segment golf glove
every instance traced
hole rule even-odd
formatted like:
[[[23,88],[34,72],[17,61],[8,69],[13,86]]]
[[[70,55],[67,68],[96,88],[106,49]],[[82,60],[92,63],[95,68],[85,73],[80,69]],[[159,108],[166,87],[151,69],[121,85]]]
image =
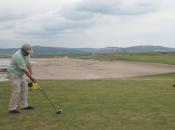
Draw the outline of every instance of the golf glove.
[[[34,79],[34,75],[32,74],[31,75]]]

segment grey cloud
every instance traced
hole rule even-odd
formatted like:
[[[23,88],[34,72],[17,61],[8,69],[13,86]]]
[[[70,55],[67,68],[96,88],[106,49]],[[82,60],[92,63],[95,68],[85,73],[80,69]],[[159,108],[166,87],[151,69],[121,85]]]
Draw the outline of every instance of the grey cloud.
[[[0,21],[9,21],[14,20],[23,19],[29,16],[26,15],[28,14],[21,13],[17,13],[10,11],[1,11],[0,14]]]
[[[68,19],[77,20],[84,20],[92,18],[94,16],[91,12],[83,11],[77,11],[74,9],[73,8],[69,9],[65,8],[67,9],[62,9],[59,13],[64,17]]]
[[[50,14],[50,16],[45,17],[39,20],[36,25],[36,22],[34,26],[31,25],[34,25],[32,22],[30,23],[30,20],[25,24],[17,28],[16,28],[14,33],[25,35],[31,35],[35,36],[44,35],[42,36],[49,35],[54,35],[61,34],[70,33],[74,32],[75,33],[80,30],[86,28],[92,27],[95,19],[88,20],[82,20],[84,21],[78,20],[80,21],[70,19],[66,19],[62,17],[56,13],[52,13],[54,14]],[[36,21],[32,21],[35,23]],[[43,22],[40,22],[41,20]],[[32,26],[32,28],[30,27],[31,26]]]
[[[77,5],[76,6],[75,10],[78,11],[85,11],[93,13],[109,14],[111,14],[115,12],[117,10],[118,10],[119,7],[122,1],[123,0],[107,0],[109,1],[101,0],[95,0],[97,1],[89,0],[84,0]]]
[[[67,31],[68,32],[70,31],[68,30],[75,31],[77,29],[82,29],[91,27],[93,24],[91,21],[83,21],[85,22],[79,21],[66,21],[63,23],[59,23],[59,22],[55,24],[51,25],[45,25],[44,28],[46,32],[62,33]]]
[[[102,16],[103,14],[114,15],[129,15],[144,14],[155,10],[155,9],[159,4],[159,2],[153,2],[150,0],[142,0],[140,3],[140,0],[135,0],[135,2],[128,2],[121,0],[107,0],[109,1],[103,0],[82,0],[80,2],[70,6],[65,6],[59,11],[49,14],[45,14],[40,18],[34,19],[34,18],[30,20],[30,19],[27,20],[27,24],[16,29],[15,33],[26,35],[31,35],[35,36],[41,35],[45,36],[46,35],[66,34],[74,32],[88,28],[91,28],[99,23],[99,18],[101,17],[96,18],[97,14],[101,14],[97,16]]]
[[[51,32],[39,31],[35,31],[29,30],[25,31],[21,30],[23,31],[17,31],[19,32],[16,31],[15,33],[24,35],[29,36],[37,36],[35,37],[41,36],[45,36],[43,37],[51,35],[55,35],[55,33]]]
[[[130,15],[145,14],[151,12],[156,11],[159,6],[161,2],[161,0],[144,0],[140,1],[140,0],[133,1],[125,0],[127,1],[119,0],[83,0],[80,2],[75,4],[70,6],[70,5],[65,6],[58,12],[61,16],[67,18],[65,19],[80,20],[84,20],[93,18],[98,12],[98,14],[119,15]]]
[[[93,13],[85,11],[80,11],[76,10],[77,6],[76,8],[76,4],[71,4],[73,5],[66,5],[58,12],[57,13],[61,15],[63,17],[67,19],[78,20],[83,20],[90,19],[95,15]]]
[[[94,0],[83,0],[83,1],[76,5],[76,6],[75,10],[80,11],[85,11],[95,13],[105,14],[114,15],[130,15],[143,14],[157,10],[156,9],[156,7],[160,5],[159,3],[160,0],[155,0],[159,2],[152,2],[150,0],[146,1],[143,0],[142,2],[136,1],[135,2],[129,1],[130,4],[124,3],[124,1],[120,0]]]
[[[6,30],[15,28],[14,27],[14,25],[7,25],[0,27],[0,28]]]
[[[7,30],[15,28],[17,22],[15,21],[1,21],[0,28],[0,29]]]

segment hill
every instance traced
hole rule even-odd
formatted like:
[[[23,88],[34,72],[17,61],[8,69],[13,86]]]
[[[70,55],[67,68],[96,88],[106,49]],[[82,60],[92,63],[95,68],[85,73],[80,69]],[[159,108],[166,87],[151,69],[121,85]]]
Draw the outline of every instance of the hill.
[[[36,46],[32,46],[32,48],[34,52],[34,54],[53,54],[70,53],[104,53],[121,52],[147,52],[164,51],[175,51],[175,48],[164,47],[160,46],[153,46],[149,45],[151,46],[135,46],[123,48],[119,47],[114,47],[98,48],[68,48],[54,47],[50,47]],[[21,48],[13,48],[1,49],[0,47],[0,53],[1,55],[12,54],[16,52],[16,51],[20,49]]]
[[[80,50],[76,50],[68,48],[51,47],[36,46],[32,46],[32,48],[34,52],[33,54],[50,54],[65,53],[85,53],[85,51]],[[16,52],[16,51],[20,49],[21,48],[9,48],[5,49],[0,49],[0,53],[1,55],[4,54],[12,54]]]
[[[122,48],[123,51],[130,52],[146,52],[161,51],[175,51],[175,48],[171,48],[159,46],[134,46],[132,47]]]
[[[90,51],[90,52],[99,53],[103,53],[118,52],[148,52],[163,51],[175,51],[175,48],[171,48],[159,46],[154,46],[148,45],[150,46],[135,46],[123,48],[117,47],[113,47],[101,48]]]

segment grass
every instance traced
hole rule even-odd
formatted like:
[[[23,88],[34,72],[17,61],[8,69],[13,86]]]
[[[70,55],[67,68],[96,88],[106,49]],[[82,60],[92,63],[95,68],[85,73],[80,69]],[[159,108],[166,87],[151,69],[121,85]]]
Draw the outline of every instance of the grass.
[[[62,57],[67,56],[71,58],[80,59],[88,60],[90,59],[102,61],[114,61],[118,60],[129,61],[146,62],[159,63],[163,63],[168,64],[175,65],[175,59],[174,61],[175,53],[175,52],[118,52],[114,53],[103,53],[105,54],[99,53],[95,54],[95,57],[92,53],[74,54],[46,54],[36,55],[32,55],[33,58],[58,58]]]
[[[142,77],[164,77],[162,78],[166,77],[171,78],[175,78],[175,72],[170,73],[158,74],[154,75],[144,76]]]
[[[174,104],[175,100],[174,87],[171,86],[174,82],[174,77],[170,74],[166,74],[170,76],[160,75],[162,76],[155,75],[154,78],[149,77],[118,79],[85,80],[42,80],[38,81],[43,90],[58,110],[62,107],[63,111],[61,114],[57,115],[52,107],[39,89],[35,90],[29,91],[28,104],[33,105],[36,109],[27,111],[21,110],[18,105],[18,110],[20,110],[20,114],[12,114],[8,113],[8,108],[11,92],[11,86],[9,82],[0,82],[0,105],[1,103],[0,112],[1,117],[0,120],[0,129],[7,130],[16,130],[20,129],[33,130],[41,130],[39,129],[48,130],[96,130],[144,130],[174,130],[175,126],[175,106]],[[156,80],[160,78],[161,76],[162,80]]]
[[[31,57],[34,58],[60,58],[66,56],[71,57],[69,58],[82,59],[87,60],[91,59],[101,61],[115,61],[119,60],[126,61],[131,61],[144,62],[161,63],[175,65],[175,59],[174,61],[175,53],[175,52],[117,52],[115,53],[97,53],[94,55],[91,53],[73,54],[32,54]],[[0,55],[0,58],[9,58],[12,56],[6,55]]]
[[[64,130],[174,130],[175,126],[175,106],[174,104],[175,100],[174,87],[171,86],[174,83],[175,73],[169,73],[165,74],[146,76],[132,78],[118,79],[83,80],[40,80],[38,82],[46,94],[58,110],[62,107],[63,111],[60,115],[55,114],[55,111],[40,90],[35,90],[29,91],[28,103],[36,108],[28,111],[20,110],[19,106],[20,114],[12,114],[8,113],[8,106],[11,94],[11,86],[9,82],[0,82],[0,105],[1,103],[0,112],[0,130],[16,130],[20,129],[31,130],[59,130],[57,129]],[[66,56],[79,59],[91,59],[103,61],[124,60],[132,61],[149,62],[171,64],[175,64],[174,57],[175,53],[152,53],[123,53],[101,54],[97,54],[94,56],[91,54],[66,54],[34,55],[31,57],[48,58],[56,58]]]

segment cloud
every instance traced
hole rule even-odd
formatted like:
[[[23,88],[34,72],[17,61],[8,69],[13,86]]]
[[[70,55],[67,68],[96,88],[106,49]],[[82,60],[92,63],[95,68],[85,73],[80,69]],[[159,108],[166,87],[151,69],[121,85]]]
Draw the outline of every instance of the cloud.
[[[56,12],[66,19],[79,20],[83,20],[90,19],[94,17],[98,14],[105,15],[105,14],[110,15],[115,15],[119,16],[128,15],[132,15],[145,14],[147,13],[156,11],[160,6],[161,2],[161,0],[141,0],[143,1],[137,0],[131,0],[133,1],[127,0],[107,0],[109,1],[103,0],[83,0],[77,3],[66,5],[61,8],[62,9]]]
[[[78,0],[66,0],[62,1],[56,0],[49,1],[51,0],[0,0],[0,22],[6,21],[19,20],[27,18],[27,17],[36,15],[46,13],[46,12],[55,11],[59,9],[65,4],[70,3],[74,3],[78,1]]]
[[[27,18],[29,16],[29,12],[28,8],[29,6],[26,0],[26,3],[22,1],[18,0],[13,1],[11,0],[0,0],[0,22],[4,22],[8,21],[19,20]]]
[[[78,20],[89,19],[93,17],[97,14],[101,14],[101,15],[105,14],[110,15],[116,15],[120,16],[125,15],[130,15],[145,14],[147,13],[156,11],[160,6],[161,0],[131,0],[94,0],[83,0],[78,3],[64,6],[59,12],[61,16],[62,16],[68,19]]]
[[[2,25],[0,25],[0,29],[7,30],[12,29],[16,26],[15,25],[10,23],[6,23]]]
[[[42,45],[47,45],[48,43],[52,43],[56,46],[72,46],[72,47],[76,45],[78,47],[81,43],[81,46],[85,45],[90,47],[93,46],[99,47],[112,45],[114,47],[117,43],[121,43],[122,45],[130,43],[135,44],[139,42],[144,39],[145,44],[147,42],[147,38],[143,38],[148,34],[156,33],[163,28],[162,23],[162,14],[158,11],[161,1],[157,0],[107,0],[82,0],[77,3],[72,3],[68,5],[65,5],[60,8],[52,8],[44,10],[40,9],[37,13],[37,10],[32,10],[30,13],[29,9],[25,9],[28,11],[22,11],[23,9],[16,11],[11,10],[11,12],[14,12],[14,20],[13,17],[6,18],[7,21],[0,21],[2,24],[0,25],[1,31],[0,30],[1,37],[8,38],[10,33],[12,41],[25,41],[35,44],[42,43]],[[157,23],[157,18],[161,21],[158,25]],[[18,12],[28,12],[24,14],[22,14]],[[170,18],[172,15],[170,13]],[[37,8],[37,4],[35,8]],[[174,20],[171,21],[174,22]]]
[[[106,14],[111,15],[131,15],[142,14],[146,14],[146,13],[154,11],[160,6],[161,0],[126,0],[91,0],[83,0],[78,4],[76,5],[75,10],[78,11],[84,11],[94,13]]]
[[[90,19],[92,20],[87,19],[82,21],[82,20],[77,21],[77,20],[72,19],[68,19],[64,17],[63,17],[57,12],[49,12],[47,13],[33,17],[27,19],[14,29],[16,30],[13,32],[18,34],[25,35],[31,35],[36,36],[41,35],[45,36],[46,35],[52,35],[63,34],[67,33],[80,32],[78,31],[85,28],[89,28],[93,26],[93,23],[95,23],[95,19]]]
[[[17,20],[26,18],[28,16],[25,14],[20,12],[6,11],[8,10],[4,11],[0,11],[0,21],[3,22],[1,21],[6,21]]]
[[[156,7],[158,7],[160,3],[160,0],[142,0],[140,3],[140,0],[133,0],[132,2],[128,0],[107,0],[109,1],[103,0],[82,0],[80,2],[64,6],[59,10],[45,13],[29,18],[23,23],[16,27],[14,32],[23,35],[34,35],[36,36],[41,35],[45,36],[46,35],[53,35],[69,33],[76,33],[76,31],[83,30],[83,29],[95,27],[94,25],[99,26],[100,26],[101,23],[104,27],[104,24],[99,19],[103,20],[103,15],[123,16],[127,15],[131,15],[144,14],[156,10]],[[106,21],[102,21],[107,24],[107,20]]]
[[[75,7],[64,6],[66,7],[64,8],[58,12],[61,16],[67,18],[65,19],[79,20],[83,20],[90,19],[95,16],[94,15],[92,12],[82,11],[77,11]]]

